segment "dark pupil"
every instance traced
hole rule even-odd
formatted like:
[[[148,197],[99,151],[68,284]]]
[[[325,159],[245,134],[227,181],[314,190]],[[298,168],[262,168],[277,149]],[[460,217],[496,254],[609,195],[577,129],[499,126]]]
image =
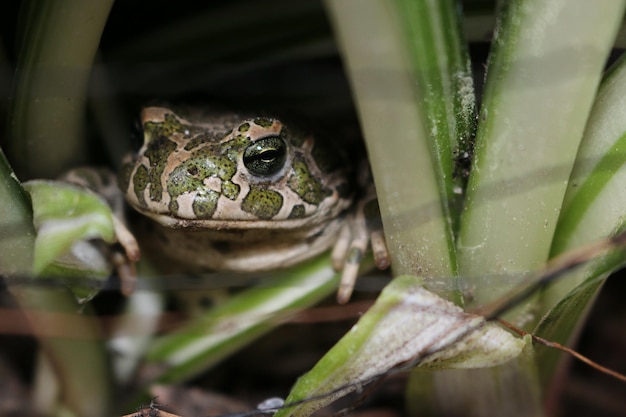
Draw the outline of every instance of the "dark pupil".
[[[286,145],[283,139],[279,137],[269,137],[258,140],[247,148],[244,153],[243,160],[245,166],[252,174],[264,176],[269,176],[279,171],[283,166],[286,159]]]
[[[266,150],[261,153],[258,157],[260,160],[266,163],[270,163],[278,158],[280,158],[280,152],[276,150],[272,149],[273,150]]]

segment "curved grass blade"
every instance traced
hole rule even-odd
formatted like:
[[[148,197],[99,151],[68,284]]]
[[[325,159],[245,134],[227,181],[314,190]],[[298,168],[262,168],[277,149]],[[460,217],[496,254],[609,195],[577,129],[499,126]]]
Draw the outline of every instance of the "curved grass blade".
[[[162,383],[171,383],[185,380],[207,369],[225,357],[281,324],[295,313],[318,302],[336,290],[339,277],[332,269],[326,255],[295,268],[281,273],[257,286],[232,297],[228,301],[193,320],[176,332],[157,338],[146,356],[148,366],[157,365],[162,371],[155,381]]]
[[[626,119],[623,115],[626,110],[626,58],[622,57],[613,67],[602,82],[587,124],[567,190],[551,250],[552,256],[556,256],[567,251],[605,237],[613,235],[626,227],[626,191],[623,186],[626,181]],[[610,253],[569,274],[566,278],[548,287],[542,295],[542,303],[551,309],[542,319],[535,332],[548,340],[563,343],[568,343],[582,323],[602,282],[611,272],[625,264],[623,253]],[[539,357],[543,382],[548,383],[555,367],[558,363],[559,352],[543,351]]]
[[[23,185],[31,197],[37,234],[35,242],[33,272],[39,279],[59,278],[73,291],[79,301],[83,303],[91,299],[99,292],[100,288],[94,288],[93,283],[98,281],[104,284],[112,270],[112,265],[103,249],[90,240],[97,240],[113,244],[116,240],[115,230],[110,208],[105,201],[95,194],[83,188],[59,181],[33,180]]]
[[[52,178],[84,160],[85,146],[83,127],[87,88],[92,65],[113,0],[84,1],[80,0],[42,0],[23,3],[24,23],[16,77],[14,85],[13,100],[9,123],[10,139],[7,151],[20,178]]]

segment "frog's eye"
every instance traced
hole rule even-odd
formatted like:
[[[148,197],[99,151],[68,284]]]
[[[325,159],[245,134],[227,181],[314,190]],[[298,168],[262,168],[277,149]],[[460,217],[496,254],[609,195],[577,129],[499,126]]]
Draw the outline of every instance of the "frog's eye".
[[[250,145],[244,152],[243,159],[243,163],[250,173],[262,176],[269,176],[279,171],[284,165],[287,153],[287,146],[284,140],[277,136],[271,136],[259,140]]]

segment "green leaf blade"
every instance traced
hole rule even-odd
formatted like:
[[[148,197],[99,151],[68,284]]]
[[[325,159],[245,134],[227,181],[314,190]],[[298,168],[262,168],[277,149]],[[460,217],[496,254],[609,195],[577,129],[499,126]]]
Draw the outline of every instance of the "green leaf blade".
[[[105,201],[95,194],[79,187],[65,183],[41,180],[25,183],[26,190],[30,193],[33,204],[34,220],[38,230],[35,246],[34,270],[36,274],[40,274],[44,271],[59,257],[68,252],[73,245],[84,240],[98,238],[110,243],[116,240],[113,222],[110,208]]]
[[[191,321],[178,331],[163,336],[155,340],[146,356],[149,364],[157,364],[163,371],[156,379],[162,383],[173,383],[185,380],[209,368],[225,357],[281,324],[295,313],[318,302],[333,293],[337,287],[340,276],[332,270],[328,256],[323,256],[267,279],[263,284],[245,291],[232,297],[224,304]]]
[[[561,0],[547,2],[530,0],[507,2],[497,30],[489,65],[484,99],[479,124],[474,165],[468,188],[468,196],[458,241],[460,272],[470,287],[476,288],[473,303],[480,305],[495,299],[520,283],[513,276],[523,277],[528,271],[537,270],[549,257],[550,247],[569,177],[606,58],[612,45],[624,11],[624,2],[608,2],[603,9],[584,1],[573,2]],[[502,274],[502,279],[484,281],[495,274]]]

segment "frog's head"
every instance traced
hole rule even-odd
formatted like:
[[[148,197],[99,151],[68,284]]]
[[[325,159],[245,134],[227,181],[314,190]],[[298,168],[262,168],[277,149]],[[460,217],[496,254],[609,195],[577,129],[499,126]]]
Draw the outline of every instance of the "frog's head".
[[[202,117],[183,117],[166,108],[148,107],[142,111],[139,125],[143,138],[143,143],[137,153],[128,157],[121,172],[119,183],[129,203],[136,209],[163,224],[173,227],[207,227],[207,223],[216,223],[214,227],[236,228],[251,227],[269,227],[265,222],[271,222],[274,228],[291,227],[296,223],[306,224],[335,217],[350,204],[352,188],[349,182],[347,165],[333,149],[315,140],[312,136],[290,129],[277,119],[261,117],[249,118],[234,115]]]

